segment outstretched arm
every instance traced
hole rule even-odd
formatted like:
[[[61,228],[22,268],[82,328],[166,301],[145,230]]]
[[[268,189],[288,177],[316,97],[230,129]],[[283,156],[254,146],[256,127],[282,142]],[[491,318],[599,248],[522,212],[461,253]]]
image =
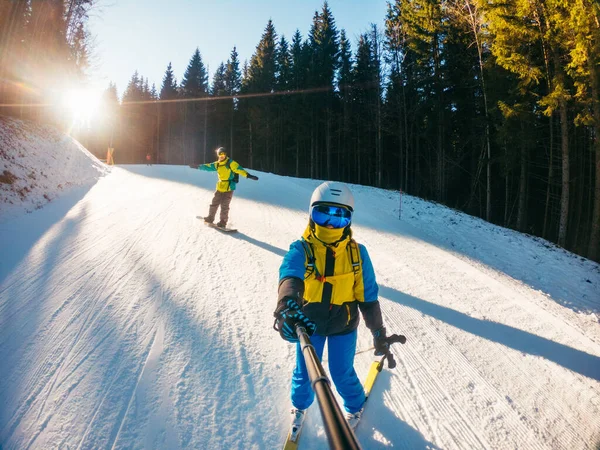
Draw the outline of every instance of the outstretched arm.
[[[206,171],[215,171],[217,170],[216,163],[210,163],[201,165],[194,164],[190,164],[189,167],[195,169]]]
[[[252,180],[258,180],[258,177],[255,176],[249,173],[241,166],[236,161],[232,161],[230,167],[232,171]]]
[[[199,166],[198,168],[199,170],[208,171],[217,171],[217,163],[215,162],[211,163],[205,164]]]

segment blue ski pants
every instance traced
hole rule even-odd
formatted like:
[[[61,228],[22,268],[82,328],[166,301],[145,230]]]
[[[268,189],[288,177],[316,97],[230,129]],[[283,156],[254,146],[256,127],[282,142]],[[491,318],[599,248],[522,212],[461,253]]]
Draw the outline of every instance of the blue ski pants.
[[[361,409],[366,399],[363,387],[359,380],[354,368],[354,356],[356,351],[357,329],[347,334],[327,337],[318,335],[311,336],[311,341],[320,360],[321,361],[326,340],[328,344],[329,372],[337,391],[344,401],[344,407],[347,412],[354,413]],[[298,342],[296,348],[296,366],[293,373],[292,380],[291,398],[293,406],[298,409],[307,409],[314,400],[314,394],[308,374],[301,348]]]

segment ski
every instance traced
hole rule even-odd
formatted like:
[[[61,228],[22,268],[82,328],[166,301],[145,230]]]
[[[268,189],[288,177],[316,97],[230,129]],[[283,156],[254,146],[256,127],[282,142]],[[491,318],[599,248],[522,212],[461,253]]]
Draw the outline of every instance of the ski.
[[[394,369],[396,365],[396,362],[392,353],[389,351],[378,360],[371,363],[364,385],[365,396],[366,398],[363,407],[363,413],[378,375],[383,370],[385,361],[387,360],[389,369]],[[297,450],[299,441],[303,426],[303,422],[299,427],[291,427],[284,443],[283,450]],[[388,337],[387,341],[389,345],[396,343],[404,344],[406,341],[406,336],[395,334]],[[361,423],[359,422],[357,426]]]
[[[364,387],[366,399],[368,400],[370,394],[376,379],[377,379],[378,374],[382,371],[383,365],[382,361],[374,361],[371,365],[368,372],[367,377],[365,381]]]
[[[304,417],[299,425],[295,424],[297,425],[292,424],[285,441],[283,448],[283,450],[295,450],[297,449],[304,421]]]
[[[367,401],[379,373],[382,371],[385,358],[382,358],[382,360],[373,362],[370,367],[367,376],[364,386],[365,394]],[[282,450],[297,450],[298,448],[299,441],[303,426],[300,426],[299,429],[291,428],[287,436]],[[365,407],[366,405],[366,399],[365,401]]]
[[[385,360],[388,359],[388,368],[391,369],[395,368],[396,362],[391,352],[386,353],[380,360],[372,362],[368,372],[364,385],[366,399],[363,408],[363,413],[375,382],[379,374],[383,369]],[[406,341],[406,337],[402,335],[397,335],[395,334],[387,338],[388,344],[399,343],[404,344]]]
[[[292,431],[289,432],[283,447],[283,450],[295,450],[297,449],[302,427],[295,433],[295,437],[292,437]]]

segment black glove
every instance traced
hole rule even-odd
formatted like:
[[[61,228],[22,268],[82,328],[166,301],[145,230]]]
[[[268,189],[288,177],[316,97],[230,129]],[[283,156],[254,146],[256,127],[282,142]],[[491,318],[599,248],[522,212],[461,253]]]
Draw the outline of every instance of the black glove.
[[[189,166],[190,168],[197,169],[198,167],[198,165],[190,164]]]
[[[372,332],[373,336],[373,342],[375,349],[375,356],[383,356],[389,352],[389,343],[387,342],[386,327],[380,327],[380,328]]]
[[[255,181],[259,179],[257,176],[250,174],[248,174],[247,177],[248,179],[255,180]]]
[[[276,311],[274,312],[275,320],[273,327],[280,335],[285,340],[291,342],[296,342],[299,340],[296,333],[296,325],[300,325],[305,328],[306,332],[309,336],[313,334],[316,329],[316,324],[308,319],[301,309],[300,306],[294,298],[288,297],[281,300],[278,304]]]

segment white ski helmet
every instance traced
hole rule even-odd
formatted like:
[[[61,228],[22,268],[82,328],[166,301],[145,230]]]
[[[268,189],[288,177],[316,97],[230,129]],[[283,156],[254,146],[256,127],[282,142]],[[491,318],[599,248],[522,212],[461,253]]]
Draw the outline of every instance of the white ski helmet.
[[[309,211],[312,215],[312,208],[315,204],[322,203],[330,203],[337,204],[348,207],[352,212],[354,208],[354,198],[349,188],[344,184],[336,182],[324,182],[315,189],[311,197]]]

